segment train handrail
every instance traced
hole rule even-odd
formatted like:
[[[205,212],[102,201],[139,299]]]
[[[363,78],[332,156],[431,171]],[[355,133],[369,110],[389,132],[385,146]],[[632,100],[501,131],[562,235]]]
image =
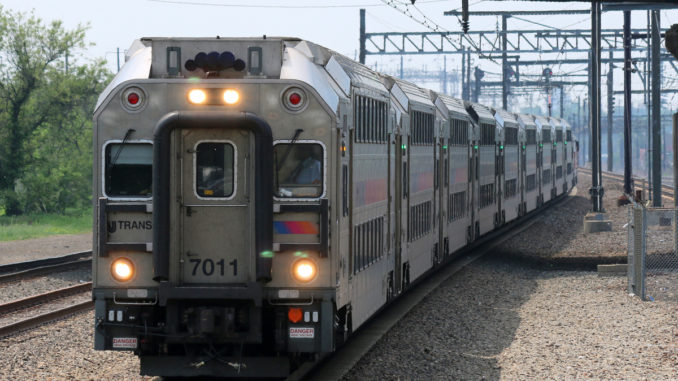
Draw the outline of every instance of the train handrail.
[[[255,212],[255,235],[256,281],[267,282],[271,280],[273,231],[273,183],[272,132],[267,122],[253,114],[244,112],[239,113],[220,111],[173,111],[163,116],[156,125],[154,131],[153,160],[153,247],[154,281],[169,281],[169,269],[170,205],[170,167],[171,155],[170,151],[171,133],[178,128],[205,128],[209,129],[238,127],[251,130],[255,137],[255,198],[254,202]]]

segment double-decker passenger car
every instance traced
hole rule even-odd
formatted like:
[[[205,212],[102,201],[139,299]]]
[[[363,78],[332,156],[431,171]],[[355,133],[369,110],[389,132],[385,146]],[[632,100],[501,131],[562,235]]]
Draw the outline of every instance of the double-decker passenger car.
[[[556,164],[550,137],[542,141],[540,130],[552,130],[548,121],[458,100],[374,71],[324,47],[294,38],[146,38],[133,43],[127,62],[99,98],[94,115],[94,149],[95,241],[93,265],[93,296],[95,303],[95,349],[133,351],[140,357],[141,373],[165,376],[283,377],[304,361],[328,354],[391,300],[472,241],[555,197],[553,178],[540,177]],[[541,161],[541,144],[550,156]],[[562,160],[569,160],[572,151],[563,151]],[[565,191],[575,182],[568,179]]]

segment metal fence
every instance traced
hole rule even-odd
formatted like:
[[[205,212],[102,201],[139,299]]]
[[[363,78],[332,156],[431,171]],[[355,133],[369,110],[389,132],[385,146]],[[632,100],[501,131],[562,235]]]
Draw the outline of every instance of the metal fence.
[[[676,223],[678,215],[678,209],[668,208],[647,208],[640,204],[634,204],[629,210],[628,239],[628,290],[645,300],[655,300],[678,301],[678,252],[677,247],[678,239],[678,231]]]

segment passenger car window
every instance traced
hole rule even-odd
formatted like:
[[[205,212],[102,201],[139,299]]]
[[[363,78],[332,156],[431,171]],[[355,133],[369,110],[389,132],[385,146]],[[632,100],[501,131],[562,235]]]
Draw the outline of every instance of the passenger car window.
[[[308,198],[319,197],[323,191],[323,178],[324,174],[323,157],[323,149],[320,144],[310,143],[281,143],[275,145],[273,150],[275,170],[275,194],[277,197],[292,198]]]
[[[230,197],[234,191],[234,148],[232,144],[220,142],[207,142],[196,145],[195,160],[196,165],[195,176],[196,192],[199,197],[212,198],[223,198]]]
[[[105,194],[109,197],[132,198],[147,198],[152,196],[152,158],[153,154],[152,145],[148,143],[111,143],[106,146],[105,153]]]

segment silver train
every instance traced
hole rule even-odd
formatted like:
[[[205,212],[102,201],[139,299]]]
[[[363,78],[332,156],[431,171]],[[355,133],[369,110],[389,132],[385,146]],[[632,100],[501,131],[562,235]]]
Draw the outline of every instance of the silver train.
[[[374,71],[328,49],[303,40],[287,38],[147,38],[134,42],[123,68],[100,96],[94,115],[94,177],[95,213],[93,277],[95,349],[134,351],[140,358],[141,374],[169,376],[281,377],[303,362],[331,352],[383,306],[475,239],[542,206],[576,185],[576,158],[570,125],[563,119],[516,114],[456,99]]]

